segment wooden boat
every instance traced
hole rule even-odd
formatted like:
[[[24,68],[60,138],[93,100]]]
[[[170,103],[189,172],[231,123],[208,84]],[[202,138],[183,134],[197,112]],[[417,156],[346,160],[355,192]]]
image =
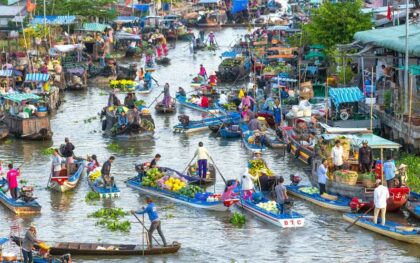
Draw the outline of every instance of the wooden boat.
[[[380,224],[374,224],[372,216],[363,216],[359,214],[353,214],[347,213],[343,215],[345,221],[352,223],[360,216],[362,216],[356,223],[356,225],[382,235],[401,241],[408,243],[420,245],[420,232],[418,228],[407,226],[402,225],[396,222],[386,220],[385,227]],[[380,219],[377,220],[380,222]]]
[[[13,212],[18,215],[32,215],[39,214],[41,211],[41,207],[37,201],[33,200],[29,202],[25,202],[25,201],[20,199],[16,200],[6,195],[0,187],[0,203],[1,203],[7,208]],[[5,179],[1,180],[0,181],[0,186],[5,184],[6,183]]]
[[[120,189],[119,189],[115,183],[114,184],[112,187],[107,187],[100,185],[99,185],[93,181],[91,179],[88,175],[87,178],[88,184],[92,191],[99,194],[100,198],[110,198],[119,197],[121,193]]]
[[[412,215],[417,218],[420,219],[420,200],[418,201],[409,201],[407,202],[405,208],[406,206],[407,211],[409,211],[411,215]]]
[[[236,205],[243,208],[248,212],[261,219],[265,221],[284,228],[299,227],[303,227],[305,221],[303,216],[295,212],[287,213],[279,214],[281,213],[276,213],[268,211],[256,205],[261,202],[264,203],[270,200],[264,198],[258,203],[240,198],[240,202],[237,202]]]
[[[286,143],[284,141],[280,140],[275,131],[270,129],[268,129],[265,133],[265,143],[266,143],[268,147],[277,149],[286,147]]]
[[[342,212],[350,212],[351,210],[350,206],[349,205],[351,200],[348,198],[340,196],[338,196],[338,199],[334,201],[323,197],[317,193],[312,194],[302,191],[302,188],[307,187],[309,186],[296,186],[290,185],[285,187],[287,188],[289,194],[300,198],[305,200],[322,207]]]
[[[230,123],[234,124],[239,122],[240,118],[240,114],[238,113],[229,113],[226,115],[221,115],[223,116],[205,118],[201,120],[194,121],[182,122],[178,124],[173,127],[173,131],[177,133],[185,133],[187,134],[202,131],[208,131],[210,126],[220,125],[226,123]]]
[[[66,192],[75,189],[78,185],[83,175],[83,174],[85,167],[85,161],[76,161],[75,164],[77,166],[77,170],[70,176],[67,176],[67,171],[68,170],[64,169],[60,172],[64,175],[63,176],[55,177],[51,177],[49,185],[51,189],[60,192]]]
[[[230,126],[224,127],[219,130],[221,137],[226,138],[240,138],[241,136],[241,131],[238,125],[232,125]]]
[[[197,163],[189,166],[187,171],[187,175],[181,175],[184,177],[189,181],[190,181],[190,184],[197,185],[201,187],[206,188],[211,186],[215,184],[216,180],[216,172],[215,168],[213,164],[208,163],[207,172],[206,178],[200,178],[198,174],[198,165]]]
[[[155,187],[143,186],[139,178],[140,177],[135,177],[126,181],[127,186],[134,189],[138,190],[143,193],[165,198],[174,202],[187,205],[194,207],[214,211],[227,211],[228,207],[224,203],[223,201],[216,201],[210,202],[194,199],[180,194]]]
[[[176,111],[176,102],[174,99],[171,103],[170,107],[166,107],[162,102],[158,102],[155,106],[155,109],[157,113],[164,114],[169,113],[167,114],[175,113]]]
[[[14,135],[15,137],[23,139],[34,140],[51,140],[53,133],[51,130],[50,121],[48,116],[40,117],[36,116],[24,119],[19,117],[10,115],[6,113],[4,121],[9,129],[10,133]]]
[[[261,143],[255,144],[250,144],[248,141],[249,137],[253,136],[252,135],[252,132],[249,130],[248,125],[244,122],[240,124],[240,129],[241,127],[243,145],[249,150],[252,151],[264,151],[268,148],[265,147],[267,146],[261,145]]]
[[[315,154],[312,150],[302,146],[301,145],[295,138],[291,137],[288,138],[287,150],[290,154],[301,161],[305,164],[307,165],[311,165],[313,159]]]
[[[220,110],[217,106],[207,107],[209,108],[204,108],[194,103],[189,102],[185,96],[181,96],[177,94],[176,99],[179,103],[180,105],[202,112],[210,113],[215,114],[219,112]]]
[[[156,58],[155,60],[156,64],[161,65],[169,65],[170,63],[170,59],[167,57],[162,57],[160,58]]]
[[[115,125],[118,123],[118,118],[114,111],[114,107],[107,107],[102,112],[102,117],[106,117],[102,121],[102,130],[106,136],[115,137],[132,137],[149,136],[153,136],[154,130],[154,121],[148,109],[144,109],[140,112],[142,123],[139,125],[134,123],[130,124],[124,129],[117,129]],[[131,110],[127,111],[127,116],[129,116]]]
[[[66,83],[66,89],[71,90],[82,90],[87,88],[87,72],[85,69],[84,65],[76,64],[68,64],[70,65],[65,65],[64,71],[64,75]]]
[[[181,248],[181,244],[177,242],[173,242],[173,243],[165,247],[161,246],[155,246],[151,248],[146,247],[141,245],[117,244],[95,243],[64,242],[59,242],[51,247],[49,251],[51,255],[60,255],[68,253],[72,255],[84,255],[107,256],[128,256],[132,255],[138,256],[147,255],[158,255],[175,253]]]
[[[155,85],[151,80],[147,86],[143,84],[143,81],[142,83],[137,85],[136,89],[136,93],[143,94],[147,94],[151,93]]]
[[[0,122],[0,140],[4,139],[5,138],[9,135],[9,130],[6,124],[2,122]]]

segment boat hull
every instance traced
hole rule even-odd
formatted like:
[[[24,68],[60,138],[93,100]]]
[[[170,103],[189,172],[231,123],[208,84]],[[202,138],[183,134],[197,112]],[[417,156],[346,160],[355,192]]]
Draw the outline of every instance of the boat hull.
[[[254,152],[257,151],[265,151],[267,148],[265,146],[256,144],[251,144],[248,142],[248,138],[252,135],[252,133],[248,128],[247,124],[246,123],[242,123],[241,125],[242,137],[243,145],[249,150]]]
[[[420,244],[420,235],[416,230],[410,231],[404,230],[404,226],[398,224],[390,221],[387,221],[385,226],[381,226],[380,224],[375,224],[370,220],[369,220],[362,216],[355,224],[361,227],[382,235],[401,241],[413,244]],[[343,217],[345,221],[352,223],[361,215],[357,214],[344,214]]]
[[[115,198],[120,196],[121,192],[119,188],[115,185],[111,188],[100,187],[90,180],[89,176],[87,176],[87,178],[88,184],[92,191],[99,194],[100,198],[102,199]]]
[[[126,181],[127,186],[134,189],[138,190],[143,193],[165,198],[174,202],[191,206],[197,208],[209,210],[214,211],[228,211],[228,206],[227,208],[222,201],[215,202],[209,202],[193,201],[195,202],[190,201],[188,197],[183,196],[179,195],[155,188],[142,186],[138,179],[133,178]]]
[[[209,108],[204,108],[197,105],[193,103],[188,102],[185,97],[180,96],[176,96],[176,98],[180,105],[181,105],[188,108],[193,109],[198,111],[203,112],[214,114],[219,113],[220,110],[219,109],[215,107]]]
[[[1,191],[0,192],[0,203],[1,203],[7,208],[13,212],[18,215],[35,215],[40,213],[41,211],[41,207],[38,203],[38,202],[34,201],[26,203],[22,201],[17,201],[12,199],[7,196]]]
[[[55,191],[62,192],[62,193],[75,189],[78,185],[80,181],[82,178],[85,168],[85,163],[86,162],[82,161],[78,163],[79,166],[77,170],[72,176],[68,177],[67,176],[63,177],[52,177],[50,181],[50,188]]]
[[[406,205],[407,212],[408,210],[410,214],[418,219],[420,219],[420,209],[416,208],[419,207],[420,207],[420,201],[408,201]]]

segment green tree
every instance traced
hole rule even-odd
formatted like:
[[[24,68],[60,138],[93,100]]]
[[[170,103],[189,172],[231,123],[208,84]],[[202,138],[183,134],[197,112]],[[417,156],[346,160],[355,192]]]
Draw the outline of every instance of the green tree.
[[[118,0],[47,0],[46,3],[46,11],[47,15],[76,15],[86,17],[97,17],[101,19],[110,20],[116,17],[116,11],[108,7],[109,4],[115,4]],[[36,15],[43,15],[43,0],[37,0],[37,4]]]
[[[326,46],[328,50],[329,50],[338,44],[344,44],[352,42],[354,34],[359,31],[363,31],[372,28],[371,14],[365,14],[361,12],[362,2],[359,0],[355,1],[345,1],[337,3],[333,3],[326,1],[317,9],[312,9],[311,22],[303,26],[303,37],[305,38],[304,43],[313,43],[322,44]]]

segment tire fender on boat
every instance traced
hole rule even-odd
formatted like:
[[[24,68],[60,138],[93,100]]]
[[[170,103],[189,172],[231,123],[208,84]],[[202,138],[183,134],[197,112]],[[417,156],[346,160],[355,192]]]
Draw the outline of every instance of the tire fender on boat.
[[[288,143],[286,149],[288,154],[289,153],[291,152],[291,143]]]

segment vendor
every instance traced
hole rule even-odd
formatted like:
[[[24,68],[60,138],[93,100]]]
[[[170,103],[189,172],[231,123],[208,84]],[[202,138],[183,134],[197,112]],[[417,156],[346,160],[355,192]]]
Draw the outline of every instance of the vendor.
[[[133,109],[135,107],[135,103],[136,99],[134,94],[132,93],[128,93],[124,99],[124,105],[130,109]]]
[[[201,99],[200,106],[204,108],[208,108],[209,106],[209,101],[207,97],[206,96],[202,96]]]
[[[338,140],[335,141],[335,145],[332,149],[331,155],[333,164],[334,166],[334,170],[338,170],[342,169],[343,163],[343,148],[340,144],[340,141]]]
[[[321,165],[318,167],[317,172],[320,195],[326,193],[326,184],[328,169],[328,163],[327,159],[323,159]]]
[[[121,130],[126,128],[128,124],[128,120],[125,112],[123,110],[120,115],[118,117],[118,128],[121,129]]]
[[[372,164],[373,162],[372,149],[368,146],[368,142],[366,140],[362,142],[363,146],[359,150],[358,160],[359,164],[360,171],[363,173],[367,173],[371,171]]]

